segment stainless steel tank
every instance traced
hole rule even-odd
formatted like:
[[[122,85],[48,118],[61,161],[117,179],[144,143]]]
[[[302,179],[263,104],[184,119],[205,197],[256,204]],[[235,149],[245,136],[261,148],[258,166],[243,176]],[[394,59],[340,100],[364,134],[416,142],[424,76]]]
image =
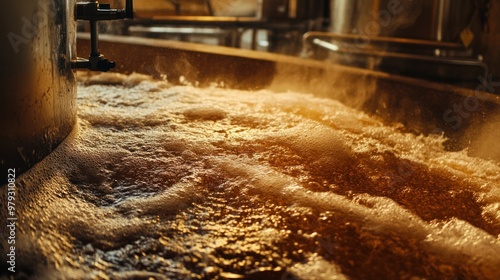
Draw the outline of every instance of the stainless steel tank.
[[[75,124],[76,114],[76,88],[75,77],[71,67],[71,59],[75,57],[76,39],[74,13],[75,0],[26,1],[10,0],[3,0],[0,5],[0,50],[0,57],[2,73],[1,79],[0,108],[0,162],[1,170],[8,168],[16,168],[18,172],[25,170],[44,157],[60,143],[70,132]]]
[[[360,34],[368,36],[392,36],[433,41],[441,41],[454,42],[460,39],[460,33],[471,21],[475,11],[472,1],[462,0],[453,1],[447,0],[422,0],[418,1],[406,0],[381,0],[377,1],[367,0],[331,0],[331,31],[339,33],[347,33]]]
[[[499,43],[500,25],[498,14],[500,10],[494,1],[486,0],[475,1],[461,0],[454,1],[448,0],[380,0],[376,1],[366,0],[331,0],[331,22],[330,31],[334,33],[331,37],[337,42],[355,41],[347,49],[347,60],[366,62],[366,57],[376,57],[375,65],[380,69],[393,73],[460,83],[467,80],[471,85],[477,82],[477,77],[491,75],[498,78],[500,74],[497,51]],[[332,56],[338,59],[338,54]],[[333,50],[339,53],[344,51]]]

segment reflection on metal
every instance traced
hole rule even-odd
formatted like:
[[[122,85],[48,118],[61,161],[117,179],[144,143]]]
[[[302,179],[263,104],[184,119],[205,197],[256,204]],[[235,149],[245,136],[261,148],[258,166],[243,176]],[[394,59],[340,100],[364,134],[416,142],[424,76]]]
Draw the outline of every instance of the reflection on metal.
[[[247,17],[256,16],[257,12],[258,6],[257,0],[204,0],[206,6],[209,12],[209,15],[216,16],[242,16]]]
[[[189,41],[188,36],[206,36],[211,38],[216,37],[221,39],[219,45],[229,46],[238,48],[242,46],[242,37],[244,33],[248,31],[252,33],[250,37],[250,48],[256,49],[259,44],[257,39],[259,30],[267,31],[268,35],[267,42],[269,42],[267,50],[274,52],[281,52],[291,54],[296,54],[300,52],[301,37],[303,33],[314,28],[314,19],[276,20],[265,20],[254,17],[223,17],[201,16],[156,16],[148,19],[140,18],[133,21],[125,22],[124,33],[139,36],[159,38],[158,36],[180,38],[184,41]],[[181,31],[185,28],[191,28],[196,29],[196,33],[187,34]],[[218,30],[212,35],[208,35],[201,29]]]
[[[483,1],[457,0],[423,0],[417,1],[403,0],[399,1],[391,0],[331,0],[331,24],[330,31],[338,33],[358,34],[369,36],[385,36],[418,39],[434,41],[455,42],[461,32],[470,22],[471,18],[476,11],[483,9]]]
[[[328,42],[318,39],[314,39],[311,41],[315,44],[324,48],[335,52],[340,51],[340,47],[338,45]]]
[[[449,8],[449,3],[448,0],[439,0],[438,8],[437,31],[436,40],[441,42],[442,40],[443,42],[443,33],[445,32],[444,28],[445,18],[445,13],[447,13]],[[445,5],[448,6],[448,7],[445,7]]]
[[[73,128],[76,117],[76,82],[71,66],[71,57],[75,56],[76,40],[73,14],[74,0],[54,1],[26,1],[4,0],[0,4],[0,17],[2,21],[0,28],[0,50],[0,68],[2,69],[0,101],[0,170],[7,168],[15,168],[19,174],[42,159],[64,139]],[[0,184],[4,182],[5,178],[0,180]]]
[[[119,31],[115,30],[108,33],[115,34],[178,40],[194,42],[200,42],[240,48],[249,48],[295,55],[299,54],[301,50],[301,37],[304,32],[320,29],[323,23],[324,1],[289,0],[262,0],[258,1],[248,0],[229,1],[225,0],[199,1],[198,6],[203,2],[211,7],[214,16],[207,16],[205,12],[198,12],[199,15],[194,15],[194,11],[183,10],[183,15],[174,14],[161,11],[142,13],[137,10],[138,16],[132,21],[124,22]],[[193,28],[197,30],[190,35],[183,32],[184,28]],[[214,30],[215,34],[209,35],[200,29]],[[206,34],[207,40],[202,39]],[[187,2],[181,4],[187,6]]]
[[[298,0],[290,0],[289,3],[288,17],[291,18],[297,18],[298,12],[297,10]]]
[[[129,23],[134,25],[138,25],[169,24],[178,24],[193,25],[206,23],[209,24],[215,24],[224,26],[235,25],[243,27],[246,25],[259,23],[263,22],[261,20],[255,17],[240,17],[222,16],[218,17],[208,16],[156,16],[147,19],[141,18],[137,19]]]
[[[377,65],[378,69],[394,73],[460,83],[466,79],[470,85],[477,82],[477,78],[481,73],[477,72],[475,65],[471,72],[465,67],[449,67],[441,64],[451,64],[457,61],[472,61],[472,64],[485,65],[495,77],[499,77],[498,41],[500,18],[491,16],[499,14],[500,9],[489,0],[423,0],[419,1],[403,0],[399,1],[393,0],[331,0],[330,23],[329,31],[335,33],[331,35],[319,34],[309,34],[305,41],[311,44],[314,37],[334,44],[351,42],[356,49],[369,51],[373,49],[395,53],[403,53],[426,57],[439,57],[439,66],[430,62],[425,65],[414,61],[388,61],[385,56],[379,59]],[[328,56],[331,60],[339,59],[347,63],[354,61],[364,68],[362,60],[367,56],[357,57],[352,52],[341,57],[328,53],[320,49],[313,55],[317,58],[324,58]]]
[[[312,43],[319,46],[334,52],[346,54],[369,56],[384,58],[388,58],[405,60],[420,61],[440,63],[444,64],[457,65],[479,67],[482,71],[483,78],[488,76],[488,69],[487,65],[482,62],[478,60],[468,59],[455,59],[442,57],[419,55],[383,51],[379,51],[367,49],[361,49],[353,47],[347,48],[342,48],[335,44],[321,40],[316,38],[312,40]]]
[[[363,5],[366,0],[364,2],[360,2],[360,0],[331,0],[331,9],[330,20],[331,22],[330,31],[337,33],[350,33],[354,31],[356,27],[357,19],[360,13],[359,6],[367,6]],[[369,1],[370,3],[373,1]]]
[[[115,67],[115,63],[104,57],[98,50],[98,37],[97,22],[103,20],[115,20],[120,19],[133,18],[133,0],[126,0],[126,10],[116,9],[111,9],[109,4],[99,4],[97,1],[93,2],[77,2],[75,8],[75,20],[88,20],[90,24],[91,44],[91,52],[88,60],[79,58],[75,61],[72,62],[72,67],[76,69],[88,69],[92,71],[101,71],[106,72]]]
[[[202,34],[207,36],[211,36],[216,35],[218,29],[212,28],[207,28],[185,27],[169,27],[167,26],[163,27],[159,26],[155,27],[133,26],[129,27],[129,31],[133,33],[138,32],[162,33],[179,34]]]
[[[310,42],[312,38],[328,38],[338,40],[349,40],[358,43],[362,44],[366,42],[375,43],[386,43],[406,45],[411,45],[431,47],[438,48],[452,48],[456,49],[463,48],[463,45],[459,43],[449,42],[442,42],[426,40],[403,38],[390,37],[386,37],[376,36],[370,37],[354,34],[347,34],[313,31],[315,32],[308,32],[303,35],[304,43]]]

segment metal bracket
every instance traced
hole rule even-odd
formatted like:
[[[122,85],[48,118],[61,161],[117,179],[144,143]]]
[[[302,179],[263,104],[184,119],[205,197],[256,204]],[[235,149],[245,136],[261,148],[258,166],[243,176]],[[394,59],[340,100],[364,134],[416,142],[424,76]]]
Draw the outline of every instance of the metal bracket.
[[[133,0],[126,0],[126,6],[125,10],[119,9],[111,9],[109,4],[100,4],[96,1],[92,2],[77,2],[75,8],[75,20],[88,20],[90,23],[91,45],[91,52],[89,56],[89,59],[77,58],[77,60],[73,60],[71,65],[73,69],[88,69],[92,71],[99,71],[106,72],[115,67],[116,64],[103,56],[98,49],[98,37],[97,22],[101,20],[133,19]]]

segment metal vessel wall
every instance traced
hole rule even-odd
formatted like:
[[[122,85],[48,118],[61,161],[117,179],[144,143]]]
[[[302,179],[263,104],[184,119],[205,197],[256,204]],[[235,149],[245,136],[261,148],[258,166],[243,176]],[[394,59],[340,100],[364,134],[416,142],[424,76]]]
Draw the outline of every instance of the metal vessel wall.
[[[4,0],[0,4],[0,50],[1,71],[0,114],[0,168],[17,168],[18,172],[25,170],[40,160],[56,147],[72,130],[76,117],[76,84],[70,61],[76,52],[76,31],[73,13],[75,0],[26,1]]]

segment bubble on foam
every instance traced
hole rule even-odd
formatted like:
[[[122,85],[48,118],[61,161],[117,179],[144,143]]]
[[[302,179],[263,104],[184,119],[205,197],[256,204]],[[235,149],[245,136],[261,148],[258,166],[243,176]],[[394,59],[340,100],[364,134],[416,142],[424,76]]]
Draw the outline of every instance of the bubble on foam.
[[[471,148],[471,154],[480,156],[484,158],[495,159],[496,161],[500,161],[500,151],[496,148],[498,140],[500,136],[500,113],[497,113],[497,115],[493,117],[489,117],[487,122],[481,127],[473,126],[468,133],[475,136],[470,144]]]
[[[152,77],[147,75],[136,73],[135,72],[129,75],[122,74],[120,73],[108,72],[96,74],[90,73],[89,72],[77,71],[77,77],[78,81],[90,85],[121,85],[127,87],[133,87],[138,85],[146,81],[154,81]]]
[[[316,255],[313,255],[308,258],[306,262],[302,263],[298,263],[292,266],[289,270],[289,276],[301,279],[331,280],[339,280],[350,279],[341,273],[341,268],[332,263],[325,260],[321,257]]]
[[[400,207],[391,200],[383,198],[365,197],[364,200],[371,200],[372,206],[368,207],[355,203],[343,196],[337,194],[326,192],[312,192],[305,189],[292,177],[281,174],[270,168],[261,165],[257,166],[246,163],[239,159],[234,159],[229,162],[222,161],[217,164],[232,177],[236,176],[244,179],[246,183],[241,183],[252,190],[265,195],[285,202],[290,205],[300,205],[323,211],[334,211],[358,221],[368,220],[367,225],[372,230],[378,232],[383,232],[389,230],[403,234],[406,236],[424,236],[425,224],[420,220],[406,210]],[[265,174],[265,176],[259,176],[259,174]]]
[[[183,115],[187,118],[191,120],[195,120],[216,121],[221,120],[225,118],[226,114],[224,110],[216,108],[206,107],[199,107],[197,108],[192,108],[187,110],[183,112]]]
[[[119,73],[101,73],[101,74],[89,76],[87,80],[84,80],[84,82],[93,85],[91,84],[112,85],[123,85],[126,79],[127,79],[127,75]]]
[[[494,202],[487,205],[483,208],[482,214],[485,219],[490,221],[495,224],[500,224],[500,203],[498,202]],[[498,240],[500,240],[500,234],[498,234]]]
[[[323,211],[332,211],[363,225],[364,229],[381,235],[394,234],[413,240],[418,243],[427,241],[423,248],[434,255],[438,255],[449,263],[456,265],[467,263],[467,267],[473,267],[470,272],[474,275],[485,275],[489,278],[495,276],[496,272],[495,267],[500,266],[500,241],[481,230],[474,227],[463,221],[451,220],[442,226],[436,225],[429,225],[413,214],[387,198],[362,195],[356,200],[351,201],[342,196],[330,193],[312,192],[306,190],[297,183],[295,179],[284,175],[261,165],[257,166],[238,160],[233,160],[229,162],[218,162],[219,166],[232,177],[236,176],[245,180],[241,184],[260,194],[265,195],[268,199],[283,201],[287,204],[305,206]],[[429,236],[440,236],[435,238],[431,242]],[[267,174],[260,177],[259,174]]]
[[[118,205],[120,212],[128,213],[135,212],[140,215],[155,216],[161,217],[170,215],[184,209],[194,202],[200,200],[199,194],[197,186],[189,182],[180,182],[161,193],[155,195],[155,196],[143,198],[139,198],[134,200],[128,200]]]
[[[113,273],[113,279],[119,280],[123,280],[144,279],[148,279],[162,280],[166,280],[170,279],[166,276],[159,273],[150,272],[142,271],[128,271],[126,272],[121,272]]]
[[[138,78],[132,87],[123,86],[127,77],[111,77],[120,85],[112,87],[99,84],[79,86],[79,126],[55,152],[20,178],[20,226],[22,247],[20,267],[38,271],[41,279],[72,279],[156,277],[156,273],[173,278],[271,275],[278,279],[286,271],[303,280],[328,274],[355,278],[349,263],[337,258],[338,254],[349,258],[362,244],[375,259],[364,259],[369,265],[357,264],[369,272],[379,269],[373,263],[377,257],[390,262],[377,248],[396,254],[403,250],[400,260],[415,260],[414,268],[393,266],[410,276],[427,277],[417,269],[422,267],[438,276],[450,277],[462,274],[468,277],[496,279],[499,242],[499,167],[497,163],[469,157],[466,152],[448,152],[443,147],[444,137],[425,137],[401,132],[401,126],[387,126],[381,121],[334,101],[297,93],[250,92],[217,88],[201,89],[188,86],[171,86]],[[476,207],[477,217],[459,216],[460,207],[447,203],[462,202],[459,197],[442,203],[458,211],[448,216],[429,219],[411,207],[426,207],[422,201],[407,201],[405,194],[426,198],[437,194],[451,197],[466,190],[472,195],[464,207]],[[326,235],[344,231],[344,227],[352,227],[359,236],[337,236],[342,239],[354,239],[355,243],[333,250],[326,250],[313,243]],[[395,181],[400,189],[375,191],[376,182]],[[324,226],[308,222],[327,216]],[[426,177],[435,182],[413,182]],[[393,240],[402,247],[393,248]],[[151,270],[150,275],[140,270]],[[372,243],[382,247],[371,248]]]
[[[465,265],[472,275],[480,275],[486,279],[494,279],[498,277],[498,272],[497,268],[500,267],[500,241],[480,230],[463,221],[455,219],[449,221],[444,223],[436,223],[433,228],[433,232],[429,234],[426,240],[426,246],[429,252],[434,253],[451,262],[466,264]]]

